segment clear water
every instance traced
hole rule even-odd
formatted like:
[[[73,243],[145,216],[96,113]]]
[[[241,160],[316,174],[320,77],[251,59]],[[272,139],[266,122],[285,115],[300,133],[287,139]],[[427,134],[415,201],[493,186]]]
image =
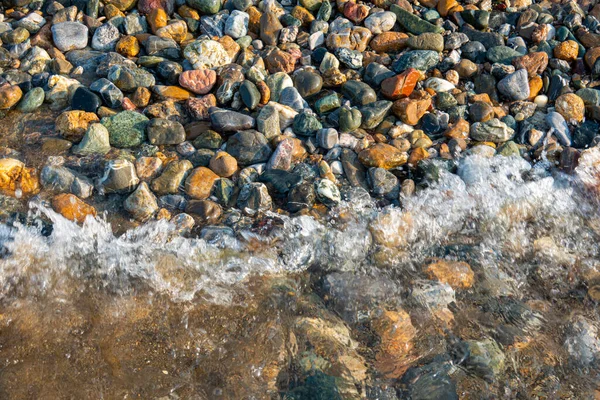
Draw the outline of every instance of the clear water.
[[[38,204],[30,204],[30,213],[52,220],[54,230],[46,237],[35,224],[0,226],[0,382],[0,398],[15,399],[148,398],[173,399],[368,398],[438,398],[446,376],[460,399],[502,398],[511,399],[592,399],[600,397],[600,340],[599,333],[600,265],[598,240],[600,221],[596,190],[600,169],[589,155],[572,177],[561,173],[547,163],[530,164],[518,158],[468,156],[459,162],[456,174],[442,171],[439,181],[402,202],[402,208],[379,209],[363,192],[349,191],[345,202],[324,218],[271,216],[273,229],[247,229],[210,241],[183,237],[166,221],[153,222],[117,235],[102,216],[78,226]],[[459,289],[428,279],[422,268],[435,257],[468,262],[476,276],[472,288]],[[398,324],[408,339],[396,340],[393,351],[383,352],[385,337],[377,323],[386,312],[406,312],[414,331]],[[455,354],[464,342],[470,342],[473,361],[475,349],[488,349],[482,360],[494,359],[494,366],[476,367]],[[336,395],[329,394],[326,382],[318,385],[322,398],[299,390],[322,376],[332,379]],[[445,372],[410,381],[406,378],[420,366],[442,366]]]

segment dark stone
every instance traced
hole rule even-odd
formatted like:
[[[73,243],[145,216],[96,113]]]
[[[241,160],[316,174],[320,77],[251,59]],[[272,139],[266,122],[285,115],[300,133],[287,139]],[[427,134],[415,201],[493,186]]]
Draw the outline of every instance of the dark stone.
[[[259,176],[258,181],[266,184],[266,185],[271,193],[272,190],[280,194],[284,194],[289,192],[291,188],[297,185],[302,181],[302,177],[297,173],[295,173],[277,169],[267,169],[263,174]]]
[[[83,87],[78,87],[73,95],[71,107],[74,110],[82,110],[88,112],[95,112],[102,104],[100,97],[88,89]]]
[[[243,166],[264,162],[268,160],[272,152],[267,140],[262,133],[255,130],[246,130],[238,132],[229,138],[226,149],[229,154],[236,158],[239,164]]]
[[[576,128],[573,133],[572,144],[574,148],[584,148],[590,145],[595,137],[600,131],[600,124],[591,120],[587,120]]]
[[[288,194],[287,200],[288,202],[287,207],[289,211],[293,212],[297,212],[303,209],[312,208],[315,202],[316,196],[314,189],[314,185],[310,182],[302,182],[304,183],[292,187]]]

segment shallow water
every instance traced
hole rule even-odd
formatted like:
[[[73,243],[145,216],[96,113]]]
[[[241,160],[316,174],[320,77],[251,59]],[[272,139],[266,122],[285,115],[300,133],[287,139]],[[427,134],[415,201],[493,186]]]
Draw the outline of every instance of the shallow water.
[[[402,207],[380,209],[361,191],[346,191],[346,201],[319,222],[312,217],[267,216],[268,222],[207,240],[183,237],[166,221],[153,222],[116,236],[105,216],[78,226],[46,208],[36,198],[29,202],[31,221],[49,220],[53,226],[50,234],[38,223],[0,225],[0,305],[0,399],[140,398],[189,399],[351,398],[476,399],[592,399],[600,397],[600,317],[596,301],[600,300],[599,210],[595,188],[600,172],[593,163],[582,163],[575,175],[564,175],[543,161],[533,166],[517,158],[468,156],[460,161],[451,173],[441,168],[438,180],[402,201]],[[475,273],[471,288],[457,288],[429,279],[423,268],[435,258],[467,262]],[[381,322],[405,312],[410,326],[397,319],[391,330]]]

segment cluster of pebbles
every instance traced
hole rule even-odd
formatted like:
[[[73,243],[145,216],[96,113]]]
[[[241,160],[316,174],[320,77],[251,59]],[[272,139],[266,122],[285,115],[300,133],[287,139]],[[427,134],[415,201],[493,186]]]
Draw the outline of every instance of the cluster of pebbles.
[[[178,0],[42,1],[15,0],[4,2],[0,25],[1,109],[5,113],[36,113],[46,109],[57,114],[54,128],[42,134],[55,137],[51,147],[62,151],[39,168],[34,168],[14,149],[5,149],[0,165],[0,186],[4,194],[26,198],[43,190],[56,194],[51,200],[54,209],[68,218],[82,222],[106,196],[117,193],[128,216],[141,223],[152,218],[170,218],[186,227],[220,223],[225,210],[236,209],[251,217],[272,209],[287,213],[321,213],[341,202],[340,188],[362,187],[385,204],[395,204],[415,190],[415,179],[434,159],[453,160],[466,153],[490,157],[501,155],[554,161],[568,172],[575,168],[581,151],[596,144],[600,115],[600,92],[594,79],[600,72],[600,8],[587,1],[552,2],[469,0],[427,0],[419,2],[379,0],[368,3],[349,1],[294,0],[254,2],[250,0]]]
[[[19,118],[26,125],[49,115],[55,124],[31,136],[5,125],[1,131],[15,130],[10,146],[0,148],[0,194],[26,200],[38,197],[68,219],[82,224],[89,215],[116,213],[135,225],[157,219],[170,220],[185,233],[235,232],[244,223],[255,223],[268,233],[273,213],[323,217],[345,199],[368,192],[376,200],[378,229],[371,229],[369,239],[389,252],[374,253],[384,258],[405,245],[404,226],[413,222],[386,205],[399,205],[446,168],[452,172],[463,155],[475,155],[478,160],[545,161],[570,174],[581,164],[595,165],[598,179],[600,168],[600,63],[600,6],[588,0],[571,1],[491,0],[372,0],[368,3],[354,0],[226,0],[64,0],[56,1],[4,0],[0,17],[0,109],[6,125]],[[281,326],[280,314],[260,341],[235,332],[261,359],[254,363],[231,357],[250,382],[265,380],[270,393],[280,393],[282,376],[294,347],[301,362],[292,368],[309,377],[288,392],[284,398],[459,399],[459,393],[477,393],[469,398],[580,398],[579,392],[598,398],[597,372],[587,377],[600,361],[600,338],[591,318],[568,318],[570,329],[561,354],[579,360],[579,381],[560,386],[555,375],[563,372],[561,361],[543,341],[529,347],[530,339],[544,329],[556,288],[549,287],[545,301],[528,301],[485,292],[497,283],[476,288],[490,297],[457,313],[456,304],[483,274],[467,254],[459,260],[446,261],[441,254],[426,262],[421,274],[428,277],[412,285],[410,300],[428,310],[440,324],[427,331],[421,321],[403,310],[375,312],[373,304],[394,300],[403,292],[386,277],[357,279],[347,272],[328,274],[319,284],[337,315],[311,305],[317,296],[298,296],[300,291],[283,281],[263,308],[273,310],[277,301],[299,312],[291,330],[273,335]],[[558,245],[551,239],[534,241],[535,255],[543,265],[537,283],[573,283],[571,271],[558,279],[542,274],[556,258]],[[495,331],[494,339],[458,339],[445,330],[454,323],[461,338],[471,338],[467,329],[475,325]],[[222,372],[223,353],[217,361],[201,364],[209,382]],[[520,391],[498,390],[504,371],[514,369],[520,379],[508,380],[505,388],[529,387]],[[343,314],[356,307],[370,321],[367,328]],[[373,369],[385,379],[371,390],[363,384]],[[264,343],[278,347],[269,365],[259,350]],[[469,377],[458,389],[450,376],[460,371]],[[356,335],[364,339],[359,346],[344,323],[360,326]],[[598,304],[600,289],[596,282],[586,295]],[[238,384],[238,375],[227,372],[240,391],[253,390],[250,384]],[[566,256],[561,264],[586,269]],[[239,323],[255,323],[247,315],[234,318]],[[507,209],[507,220],[524,210]],[[170,336],[144,333],[144,340]],[[446,359],[421,356],[435,353],[446,354]],[[352,211],[333,216],[342,222]],[[573,288],[562,299],[579,296]],[[318,368],[329,371],[327,375],[313,374]],[[390,388],[387,379],[402,383]]]

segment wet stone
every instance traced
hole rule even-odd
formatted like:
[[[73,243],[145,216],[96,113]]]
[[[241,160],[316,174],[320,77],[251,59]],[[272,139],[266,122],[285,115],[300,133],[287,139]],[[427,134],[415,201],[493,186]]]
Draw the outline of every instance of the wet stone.
[[[148,186],[146,182],[141,182],[134,192],[130,194],[124,202],[123,207],[135,220],[143,222],[152,217],[158,209],[157,199]]]
[[[111,148],[108,130],[102,124],[94,123],[89,126],[80,143],[72,148],[72,152],[79,155],[100,154],[105,154],[109,152]]]
[[[545,121],[553,131],[553,134],[562,145],[567,146],[571,146],[571,134],[567,123],[562,115],[557,112],[551,112],[547,114]]]
[[[68,168],[61,166],[46,165],[42,170],[40,174],[40,182],[44,187],[57,192],[66,192],[71,193],[81,198],[87,198],[91,196],[94,188],[92,181],[86,177],[76,173]]]
[[[103,176],[100,180],[100,185],[103,192],[107,194],[114,193],[127,193],[133,191],[139,182],[139,178],[137,176],[135,166],[129,161],[120,159],[118,160],[114,160],[108,161],[105,167]]]
[[[363,82],[355,81],[349,81],[342,85],[341,92],[344,96],[350,100],[354,105],[358,106],[362,106],[373,102],[377,100],[376,92],[367,84]]]
[[[331,181],[327,179],[322,179],[315,183],[315,191],[316,197],[319,201],[327,206],[331,207],[337,205],[341,200],[341,196],[339,190],[335,184]]]
[[[264,184],[256,182],[252,183],[248,183],[242,187],[238,196],[237,205],[245,214],[252,215],[259,213],[263,213],[270,210],[272,207],[272,200],[267,188]]]
[[[25,94],[17,106],[17,110],[25,113],[29,113],[34,111],[40,107],[43,103],[45,96],[44,90],[40,87],[36,87],[30,91]]]
[[[172,161],[167,164],[162,174],[152,181],[151,188],[153,192],[160,195],[169,194],[177,194],[188,171],[193,167],[190,161],[186,160],[181,161]]]

